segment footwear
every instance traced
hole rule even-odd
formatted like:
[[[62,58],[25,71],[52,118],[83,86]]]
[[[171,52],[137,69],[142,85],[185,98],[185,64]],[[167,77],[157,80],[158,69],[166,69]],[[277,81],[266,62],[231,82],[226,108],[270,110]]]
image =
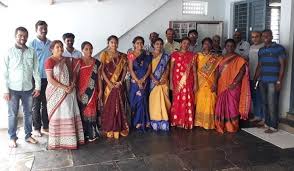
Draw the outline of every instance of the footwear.
[[[41,130],[34,130],[32,134],[34,137],[41,137],[42,135],[40,131]]]
[[[259,118],[255,117],[249,120],[251,122],[257,122],[261,121]]]
[[[93,142],[97,140],[99,138],[95,137],[87,140],[90,142]]]
[[[114,132],[114,134],[113,134],[115,139],[119,139],[119,132]]]
[[[12,140],[10,140],[9,143],[9,148],[16,148],[17,147],[16,140],[14,139]]]
[[[46,135],[50,134],[49,133],[49,129],[42,129],[42,133],[44,133]]]
[[[31,137],[30,137],[26,139],[26,142],[33,144],[37,144],[38,142],[38,141]]]
[[[279,130],[274,129],[276,130],[268,129],[264,131],[264,133],[271,134],[277,132]]]

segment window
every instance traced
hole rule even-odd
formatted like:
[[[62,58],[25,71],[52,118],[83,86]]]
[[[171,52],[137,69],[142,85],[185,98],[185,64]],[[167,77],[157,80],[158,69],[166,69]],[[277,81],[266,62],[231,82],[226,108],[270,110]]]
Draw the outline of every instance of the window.
[[[278,7],[274,7],[272,9],[271,7],[271,12],[270,27],[271,31],[272,29],[273,35],[273,41],[277,42],[278,44],[279,42],[279,38],[280,38],[279,34],[280,22],[280,8]]]
[[[201,1],[189,0],[183,0],[182,11],[183,14],[188,15],[186,14],[195,15],[207,15],[208,9],[208,2]]]

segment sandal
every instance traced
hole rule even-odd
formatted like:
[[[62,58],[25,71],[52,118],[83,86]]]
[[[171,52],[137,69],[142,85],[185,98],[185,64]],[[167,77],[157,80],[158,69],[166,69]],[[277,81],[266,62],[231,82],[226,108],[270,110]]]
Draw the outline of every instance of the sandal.
[[[38,141],[31,137],[30,137],[26,139],[26,142],[33,144],[37,144],[38,142]]]

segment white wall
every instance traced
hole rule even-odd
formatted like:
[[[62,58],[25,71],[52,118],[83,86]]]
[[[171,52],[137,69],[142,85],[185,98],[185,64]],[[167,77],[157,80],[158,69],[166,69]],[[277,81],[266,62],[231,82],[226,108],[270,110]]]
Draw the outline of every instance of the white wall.
[[[225,17],[225,0],[203,0],[208,2],[208,16],[198,15],[182,15],[182,0],[169,0],[168,2],[155,12],[148,17],[127,33],[120,38],[120,50],[124,52],[130,47],[133,47],[131,42],[134,37],[138,35],[142,36],[147,42],[148,44],[149,40],[149,33],[154,31],[160,34],[161,38],[165,39],[165,32],[169,25],[169,21],[176,20],[199,21],[224,21]]]

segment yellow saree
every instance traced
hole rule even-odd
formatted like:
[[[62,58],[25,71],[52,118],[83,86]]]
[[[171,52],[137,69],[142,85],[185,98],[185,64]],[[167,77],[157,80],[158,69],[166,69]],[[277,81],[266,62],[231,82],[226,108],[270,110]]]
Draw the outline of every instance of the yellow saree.
[[[214,121],[214,113],[216,101],[217,95],[216,97],[216,92],[212,92],[212,87],[216,79],[215,72],[222,58],[214,55],[212,54],[208,54],[206,55],[202,53],[198,53],[196,63],[197,64],[198,90],[195,95],[196,111],[194,123],[195,127],[196,126],[202,127],[206,129],[213,129],[215,128]]]

